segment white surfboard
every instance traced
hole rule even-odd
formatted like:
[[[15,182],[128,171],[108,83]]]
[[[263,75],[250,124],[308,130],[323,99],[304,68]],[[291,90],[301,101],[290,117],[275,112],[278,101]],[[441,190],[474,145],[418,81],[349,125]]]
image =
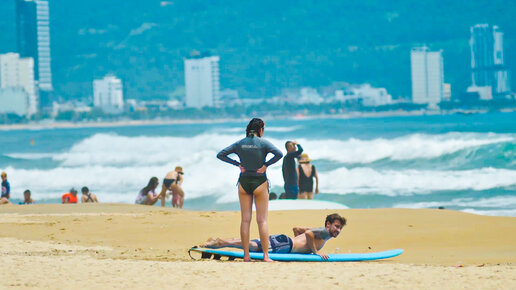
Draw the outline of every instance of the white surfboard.
[[[343,204],[335,202],[318,200],[292,200],[284,199],[282,200],[273,200],[269,201],[269,211],[282,210],[311,210],[332,209],[346,209],[350,208]]]

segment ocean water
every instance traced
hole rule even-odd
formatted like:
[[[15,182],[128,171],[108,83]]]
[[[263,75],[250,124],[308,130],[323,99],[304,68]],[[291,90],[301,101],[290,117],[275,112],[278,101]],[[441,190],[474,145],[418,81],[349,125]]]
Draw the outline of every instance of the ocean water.
[[[433,208],[442,207],[473,213],[491,215],[516,216],[516,113],[489,113],[472,115],[451,115],[339,119],[266,120],[265,138],[284,151],[285,140],[297,140],[314,161],[320,177],[320,193],[317,199],[341,202],[352,208]],[[150,177],[155,176],[160,179],[177,165],[183,166],[185,173],[184,187],[186,195],[185,208],[200,210],[238,210],[238,201],[236,183],[239,172],[237,168],[220,161],[215,157],[218,151],[243,137],[247,121],[222,123],[138,126],[128,127],[56,129],[0,131],[0,170],[6,171],[11,185],[13,202],[21,201],[24,189],[30,189],[35,200],[40,203],[60,202],[60,196],[72,187],[88,186],[103,202],[133,203],[139,190],[146,185]],[[272,191],[282,193],[281,161],[267,169]]]

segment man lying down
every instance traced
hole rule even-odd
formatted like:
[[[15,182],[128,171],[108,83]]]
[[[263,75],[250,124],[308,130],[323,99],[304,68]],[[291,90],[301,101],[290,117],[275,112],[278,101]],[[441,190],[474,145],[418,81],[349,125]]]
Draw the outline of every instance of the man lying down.
[[[338,214],[334,213],[327,216],[325,222],[325,226],[318,228],[293,227],[294,238],[291,238],[284,234],[269,236],[270,245],[269,252],[274,253],[313,253],[319,255],[322,259],[327,260],[329,256],[319,252],[330,238],[336,238],[340,233],[342,227],[346,225],[346,219],[342,217]],[[236,238],[222,239],[218,238],[214,239],[211,238],[204,244],[200,247],[215,249],[229,247],[242,249],[242,241]],[[250,241],[250,252],[263,252],[260,240],[256,239]]]

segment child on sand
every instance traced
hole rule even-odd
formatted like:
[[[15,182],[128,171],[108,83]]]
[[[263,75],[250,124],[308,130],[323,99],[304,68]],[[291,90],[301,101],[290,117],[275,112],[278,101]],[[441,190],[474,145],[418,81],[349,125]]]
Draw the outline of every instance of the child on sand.
[[[10,204],[9,197],[10,199],[10,185],[7,179],[7,175],[6,172],[2,172],[1,175],[1,181],[2,179],[1,185],[1,189],[0,204]]]
[[[27,189],[27,190],[24,191],[24,200],[22,204],[34,204],[34,200],[31,197],[31,191]]]

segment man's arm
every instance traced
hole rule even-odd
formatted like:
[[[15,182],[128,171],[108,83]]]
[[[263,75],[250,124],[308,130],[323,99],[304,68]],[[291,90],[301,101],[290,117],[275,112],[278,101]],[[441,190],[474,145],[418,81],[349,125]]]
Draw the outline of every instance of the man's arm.
[[[323,260],[326,260],[330,257],[326,254],[320,253],[317,249],[316,245],[315,244],[315,238],[316,240],[314,233],[310,230],[306,230],[305,233],[307,241],[307,244],[310,248],[312,252],[313,253],[320,256]]]
[[[296,144],[298,149],[295,153],[294,151],[294,156],[297,157],[301,155],[303,151],[303,149],[301,145],[300,144]]]
[[[294,226],[293,231],[295,237],[300,235],[304,233],[310,228],[306,227],[295,227]]]

